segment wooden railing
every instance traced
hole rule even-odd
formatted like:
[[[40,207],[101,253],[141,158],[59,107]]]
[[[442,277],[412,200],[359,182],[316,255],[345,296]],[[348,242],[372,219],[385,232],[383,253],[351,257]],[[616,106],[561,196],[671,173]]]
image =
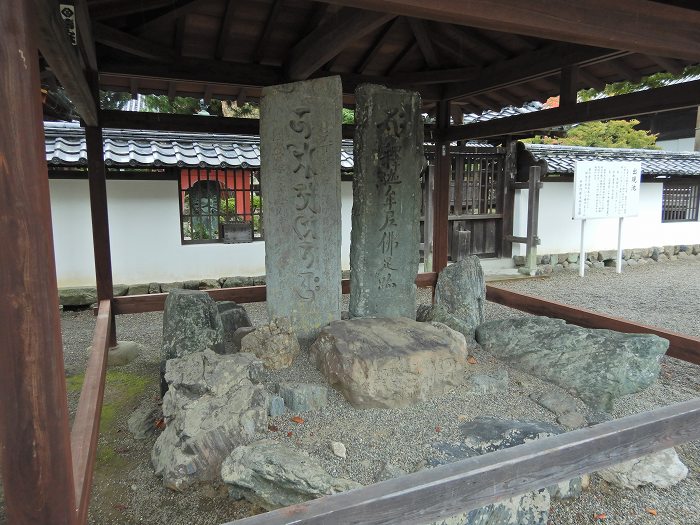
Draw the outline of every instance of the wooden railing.
[[[99,428],[105,383],[106,367],[109,349],[109,337],[112,321],[111,304],[109,300],[102,300],[99,304],[95,330],[93,335],[92,346],[85,373],[79,401],[71,433],[71,450],[75,493],[78,519],[77,523],[86,524],[99,435]]]

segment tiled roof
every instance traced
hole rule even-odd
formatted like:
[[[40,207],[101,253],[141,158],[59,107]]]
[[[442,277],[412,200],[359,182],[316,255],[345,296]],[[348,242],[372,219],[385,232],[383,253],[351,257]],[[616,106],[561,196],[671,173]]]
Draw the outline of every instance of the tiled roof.
[[[174,166],[183,167],[229,167],[260,168],[260,146],[258,137],[234,135],[215,135],[196,133],[161,132],[105,129],[103,133],[105,165],[116,167]],[[87,166],[87,157],[84,130],[76,123],[67,123],[45,122],[46,150],[46,158],[49,165],[74,166]],[[343,141],[341,156],[341,169],[350,171],[353,167],[351,141]]]
[[[521,114],[535,112],[544,109],[544,105],[536,101],[529,102],[519,107],[509,106],[505,107],[498,111],[486,110],[479,114],[473,113],[465,114],[463,120],[464,124],[469,124],[488,121],[496,119],[515,116]]]
[[[603,148],[534,144],[525,144],[526,149],[532,154],[537,161],[543,160],[547,162],[548,173],[567,174],[573,174],[576,160],[642,161],[642,174],[651,176],[668,175],[693,175],[700,176],[700,152],[671,152],[659,150],[626,149]]]

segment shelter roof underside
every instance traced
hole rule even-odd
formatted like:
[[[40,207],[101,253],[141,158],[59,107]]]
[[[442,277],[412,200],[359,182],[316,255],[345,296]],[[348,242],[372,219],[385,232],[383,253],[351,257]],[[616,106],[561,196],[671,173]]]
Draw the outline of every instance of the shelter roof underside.
[[[624,80],[638,81],[642,76],[661,71],[680,72],[693,59],[660,57],[644,53],[590,46],[527,35],[411,17],[353,7],[364,2],[322,2],[306,0],[254,0],[242,2],[231,0],[159,1],[88,0],[102,89],[198,97],[249,100],[259,97],[261,86],[331,74],[342,75],[347,104],[352,104],[352,92],[357,84],[368,81],[421,90],[427,111],[435,100],[449,99],[466,113],[544,99],[559,94],[561,68],[578,66],[576,88],[600,88],[606,83]],[[699,7],[687,2],[688,12]],[[563,23],[552,13],[552,23]],[[648,2],[663,7],[664,2]]]

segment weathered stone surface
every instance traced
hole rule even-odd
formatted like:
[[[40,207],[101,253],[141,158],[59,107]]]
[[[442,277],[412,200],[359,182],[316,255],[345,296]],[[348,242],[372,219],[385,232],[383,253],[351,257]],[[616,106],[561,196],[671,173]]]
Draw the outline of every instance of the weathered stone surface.
[[[113,285],[113,295],[114,297],[118,297],[127,295],[129,291],[129,287],[128,285],[120,284],[117,284]]]
[[[234,333],[231,339],[232,345],[234,351],[240,351],[242,339],[247,335],[255,331],[255,327],[251,326],[246,327],[242,327],[237,329]]]
[[[419,309],[419,320],[440,322],[463,334],[468,341],[473,340],[475,327],[484,322],[485,283],[483,272],[478,256],[470,256],[448,266],[440,272],[435,291],[435,305],[422,305]]]
[[[161,287],[160,283],[154,282],[148,284],[148,293],[150,294],[161,293]]]
[[[222,288],[232,288],[252,286],[256,285],[255,281],[255,277],[249,276],[235,276],[231,277],[226,277],[219,279]]]
[[[156,403],[149,399],[144,401],[141,405],[134,410],[127,421],[128,428],[135,440],[145,440],[156,434],[156,422],[162,415],[162,410]]]
[[[469,392],[479,395],[492,395],[507,392],[508,388],[508,373],[504,368],[487,374],[474,374],[468,377],[467,384],[468,382],[467,388]]]
[[[325,328],[310,349],[310,357],[332,386],[341,392],[352,405],[358,408],[388,408],[409,406],[433,396],[442,394],[464,382],[467,356],[466,342],[463,335],[440,323],[420,323],[404,318],[360,318],[347,321],[337,321]]]
[[[675,485],[686,478],[688,474],[688,469],[681,461],[674,448],[670,448],[632,460],[598,471],[599,475],[608,482],[619,487],[632,489],[648,485],[653,485],[660,488],[668,488]]]
[[[290,366],[295,358],[300,352],[300,346],[289,318],[275,318],[269,324],[258,327],[241,339],[241,351],[253,353],[262,360],[266,368],[276,370]]]
[[[231,496],[238,499],[244,498],[268,510],[297,504],[326,495],[333,494],[361,487],[358,483],[345,479],[332,477],[305,452],[287,447],[271,440],[262,440],[249,445],[236,448],[224,462],[221,469],[222,480],[229,485]]]
[[[184,283],[180,281],[176,281],[178,282],[165,283],[161,283],[160,286],[162,292],[164,293],[168,293],[174,290],[180,290],[184,289]]]
[[[352,224],[350,257],[351,273],[350,315],[354,317],[373,316],[414,318],[416,290],[415,282],[419,261],[420,210],[422,194],[420,190],[420,176],[425,160],[423,152],[423,127],[420,94],[373,85],[361,85],[356,91],[353,192]]]
[[[128,291],[128,295],[144,295],[149,293],[150,285],[149,283],[144,283],[142,284],[134,284],[130,285]]]
[[[117,345],[109,349],[108,356],[108,367],[121,366],[128,364],[144,352],[144,347],[139,343],[131,341],[117,341]]]
[[[549,410],[558,416],[557,422],[568,428],[577,428],[587,425],[586,419],[578,412],[578,408],[575,399],[570,396],[557,392],[547,391],[542,393],[532,393],[529,397],[545,409]]]
[[[285,402],[283,398],[276,395],[269,398],[268,409],[268,414],[272,417],[279,417],[283,415],[285,411]]]
[[[290,317],[297,335],[305,339],[315,338],[322,326],[340,318],[341,292],[341,228],[340,169],[342,89],[340,78],[336,76],[264,88],[261,106],[261,175],[262,191],[265,196],[265,212],[264,217],[267,284],[267,306],[269,318]]]
[[[221,301],[216,303],[223,328],[225,353],[235,353],[240,347],[240,343],[237,347],[234,340],[235,332],[242,327],[250,327],[252,324],[244,307],[233,301]]]
[[[384,462],[381,467],[379,471],[375,477],[375,481],[378,482],[387,480],[402,476],[408,474],[404,470],[388,462]]]
[[[235,447],[250,442],[257,433],[265,430],[267,422],[267,392],[261,384],[253,384],[258,381],[263,365],[251,354],[220,355],[208,350],[167,361],[165,379],[170,387],[163,400],[163,412],[167,427],[156,441],[151,454],[151,460],[156,474],[163,477],[164,486],[177,490],[183,490],[194,482],[215,480],[219,478],[222,462]]]
[[[550,496],[547,490],[543,489],[531,492],[518,497],[511,498],[500,503],[491,505],[465,513],[431,523],[430,525],[546,525],[548,520],[550,501]]]
[[[163,359],[170,359],[180,357],[196,352],[201,352],[207,349],[212,350],[218,353],[223,353],[223,329],[216,304],[206,292],[174,289],[169,294],[165,302],[163,318]]]
[[[506,360],[509,365],[550,381],[575,394],[594,409],[610,411],[614,400],[621,396],[637,392],[651,385],[656,379],[660,370],[660,359],[668,348],[668,341],[655,335],[645,334],[625,334],[607,330],[588,329],[566,324],[563,320],[540,317],[522,318],[491,321],[479,326],[476,331],[476,339],[485,349],[500,359]]]
[[[215,279],[199,279],[197,280],[189,280],[183,282],[183,288],[191,290],[203,290],[220,288],[219,282]]]
[[[88,306],[97,302],[97,295],[95,287],[68,287],[64,288],[59,288],[58,292],[59,294],[59,304],[63,306]]]
[[[304,412],[318,409],[324,407],[327,403],[327,397],[328,395],[327,386],[307,383],[280,383],[278,386],[278,393],[284,400],[286,406],[293,412]]]

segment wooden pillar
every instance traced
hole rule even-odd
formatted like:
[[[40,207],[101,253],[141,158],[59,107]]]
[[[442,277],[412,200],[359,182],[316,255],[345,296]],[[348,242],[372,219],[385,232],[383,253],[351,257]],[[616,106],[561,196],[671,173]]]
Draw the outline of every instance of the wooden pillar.
[[[48,176],[45,153],[38,60],[36,14],[32,12],[34,4],[23,0],[1,0],[0,7],[0,92],[2,124],[0,128],[0,339],[0,454],[6,512],[9,524],[36,524],[73,525],[76,521],[65,380],[51,219]]]
[[[448,231],[449,193],[451,170],[450,142],[441,138],[449,125],[450,115],[450,106],[449,101],[440,101],[437,106],[437,118],[438,138],[436,142],[435,160],[434,203],[433,238],[433,271],[438,273],[447,266],[448,252]]]
[[[505,145],[506,151],[503,182],[503,208],[501,256],[509,258],[512,257],[512,242],[507,238],[513,235],[514,219],[515,190],[514,185],[517,173],[517,141],[510,138],[508,138]]]
[[[697,109],[696,126],[695,130],[694,151],[700,152],[700,107],[699,105]]]
[[[560,107],[566,107],[574,105],[577,103],[578,82],[578,67],[574,65],[565,67],[561,70],[560,99],[559,103]]]
[[[113,296],[113,283],[111,263],[111,253],[109,232],[105,169],[102,131],[101,127],[89,127],[85,128],[88,163],[89,192],[90,198],[94,256],[98,302],[102,300],[111,300]],[[114,319],[112,319],[110,334],[110,346],[116,346],[116,332]]]

